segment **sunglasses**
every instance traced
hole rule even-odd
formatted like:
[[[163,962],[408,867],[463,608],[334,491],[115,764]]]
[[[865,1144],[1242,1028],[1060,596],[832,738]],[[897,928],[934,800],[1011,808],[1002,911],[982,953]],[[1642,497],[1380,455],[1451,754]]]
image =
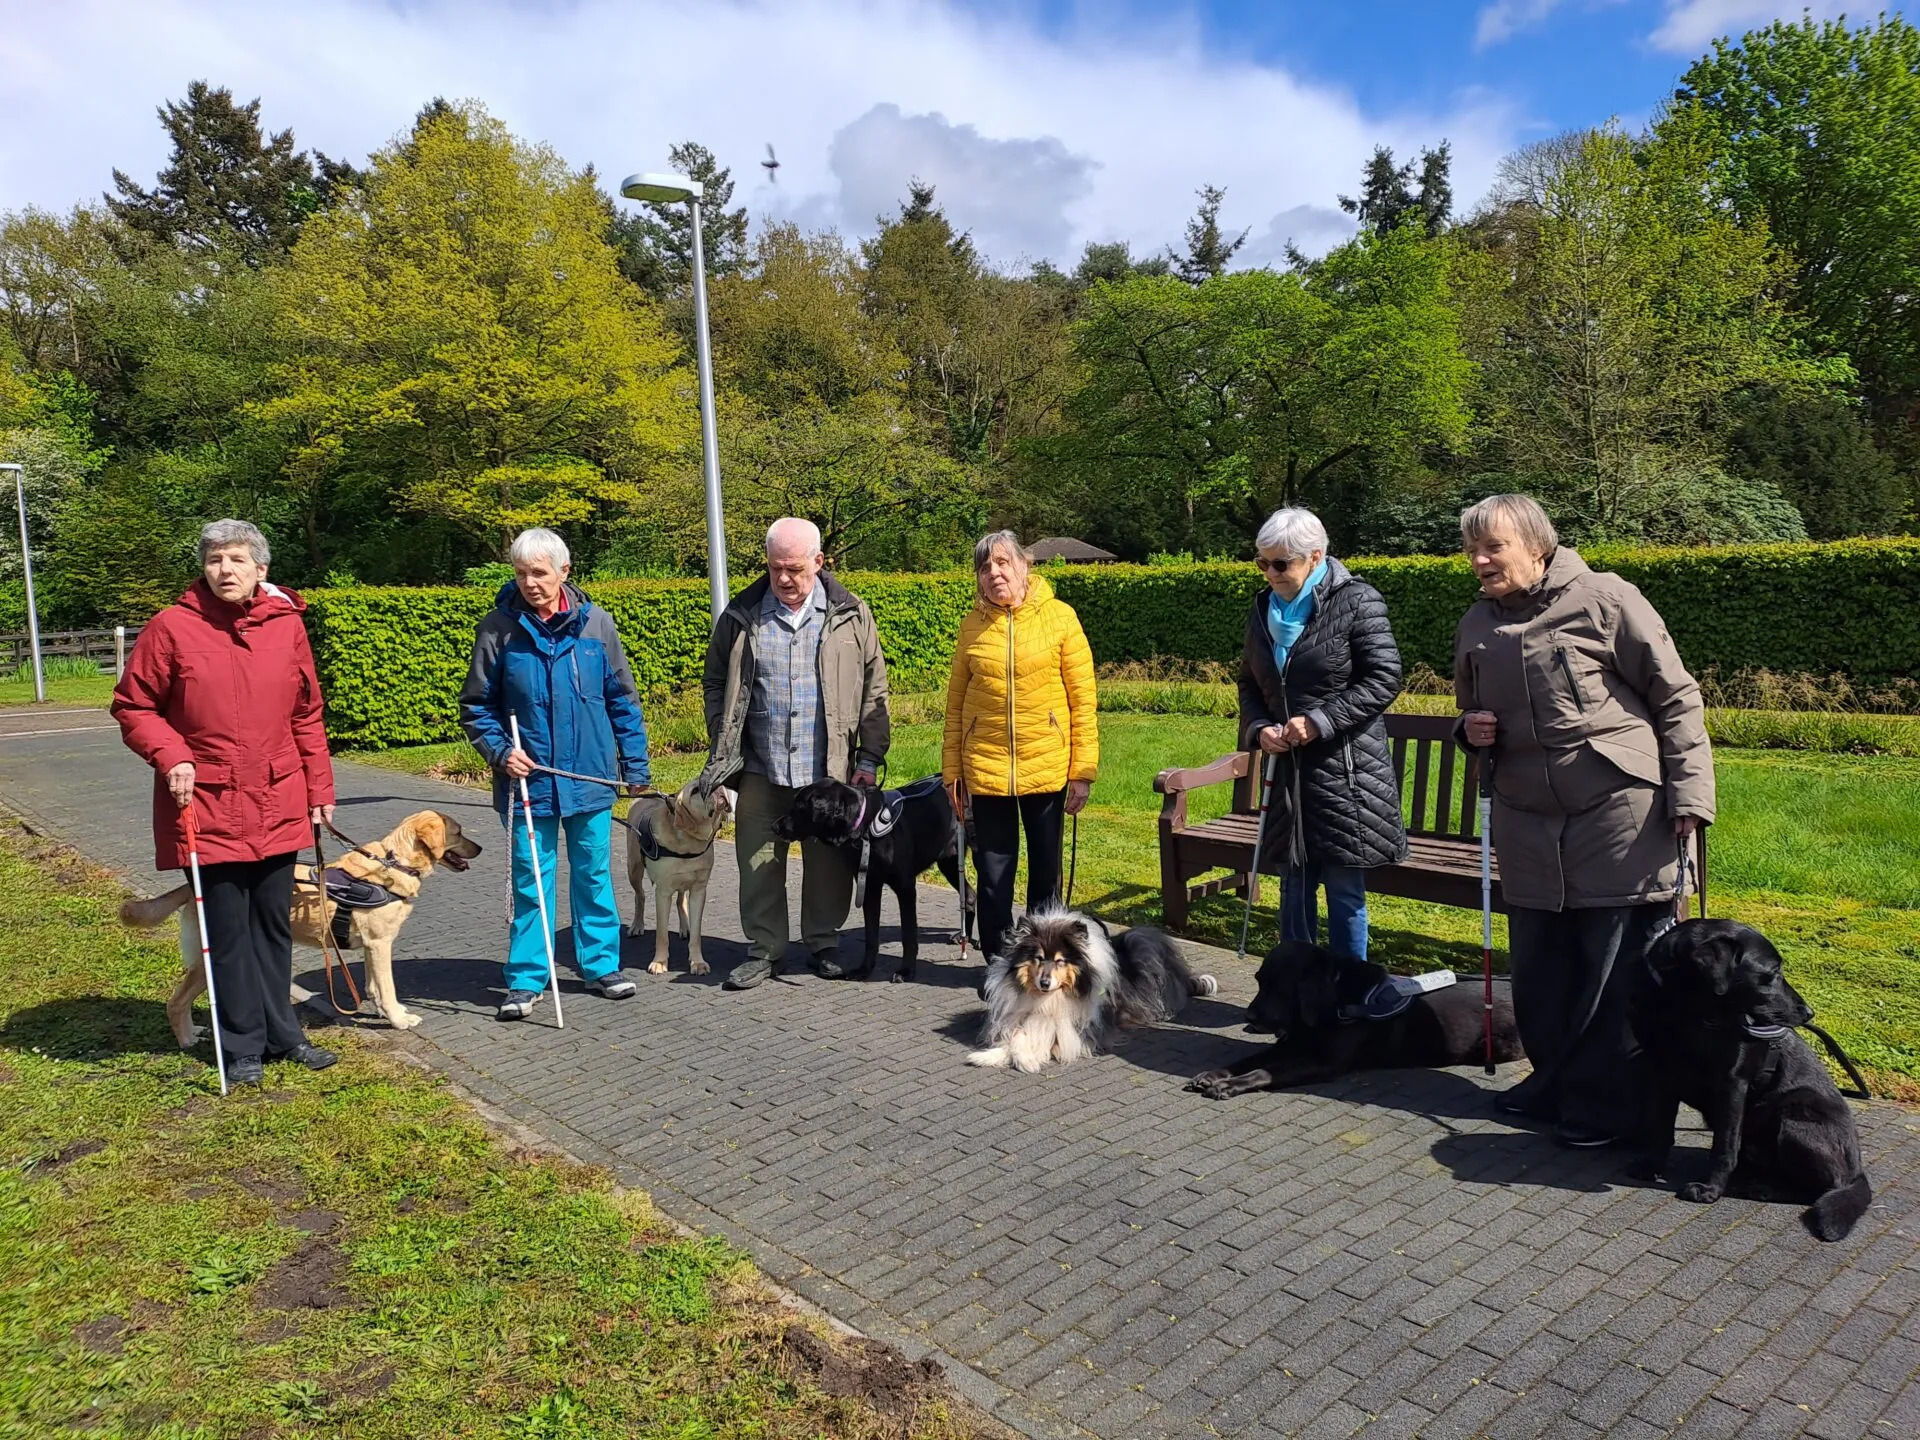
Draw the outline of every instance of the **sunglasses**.
[[[1282,559],[1276,560],[1257,555],[1253,558],[1255,565],[1263,572],[1272,573],[1286,570],[1289,566],[1295,563],[1295,558]]]

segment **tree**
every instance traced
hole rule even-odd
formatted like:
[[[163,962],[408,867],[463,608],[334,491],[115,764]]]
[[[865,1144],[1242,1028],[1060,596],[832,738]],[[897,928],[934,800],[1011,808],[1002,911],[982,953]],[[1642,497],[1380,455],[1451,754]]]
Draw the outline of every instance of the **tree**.
[[[1233,257],[1244,245],[1249,232],[1244,230],[1230,240],[1225,237],[1219,225],[1219,212],[1225,193],[1224,188],[1206,185],[1197,192],[1200,202],[1195,216],[1186,226],[1186,255],[1169,252],[1168,259],[1175,273],[1191,285],[1222,275]]]
[[[1501,343],[1487,359],[1493,402],[1488,420],[1518,481],[1549,492],[1572,536],[1622,539],[1652,538],[1680,510],[1715,513],[1704,491],[1725,488],[1719,470],[1733,399],[1749,386],[1766,385],[1804,395],[1848,379],[1846,366],[1813,359],[1777,293],[1786,261],[1771,248],[1764,228],[1737,224],[1707,197],[1700,149],[1677,138],[1644,145],[1608,128],[1517,156],[1503,171],[1497,264],[1510,278],[1496,328]]]
[[[1364,171],[1360,197],[1338,196],[1339,207],[1357,218],[1361,225],[1383,235],[1397,228],[1408,214],[1417,216],[1428,235],[1436,235],[1446,226],[1451,214],[1453,196],[1450,178],[1450,143],[1443,140],[1438,147],[1421,152],[1418,189],[1413,188],[1414,168],[1412,161],[1396,167],[1390,147],[1377,146]]]
[[[1920,144],[1920,32],[1899,16],[1884,16],[1874,25],[1850,30],[1843,21],[1776,23],[1732,43],[1723,40],[1684,74],[1671,104],[1657,126],[1658,134],[1704,144],[1713,189],[1741,226],[1766,229],[1792,256],[1787,274],[1795,304],[1810,320],[1814,339],[1828,353],[1850,356],[1875,417],[1883,427],[1920,424]]]
[[[618,254],[620,272],[658,300],[688,290],[692,283],[692,219],[689,204],[678,202],[642,202],[637,212],[613,211],[607,238]],[[690,140],[669,149],[670,167],[702,185],[703,262],[709,283],[736,272],[744,262],[748,247],[748,214],[744,207],[727,210],[735,188],[729,173],[706,148]]]
[[[1834,394],[1792,395],[1764,389],[1741,397],[1732,408],[1737,421],[1730,440],[1728,467],[1735,475],[1773,486],[1794,504],[1814,540],[1897,533],[1913,510],[1913,486],[1892,455],[1877,447],[1859,404]]]
[[[311,221],[279,277],[278,335],[289,356],[272,367],[276,393],[248,412],[287,437],[286,484],[310,535],[326,531],[335,501],[412,512],[450,526],[481,554],[502,558],[514,533],[530,523],[565,524],[594,534],[686,458],[695,430],[692,385],[657,309],[621,280],[604,239],[605,208],[590,176],[569,171],[550,150],[517,141],[477,106],[426,120],[409,141],[374,155],[364,189]]]
[[[1367,232],[1318,263],[1312,274],[1242,271],[1191,285],[1173,279],[1145,277],[1094,288],[1073,334],[1086,381],[1067,403],[1067,431],[1030,447],[1032,456],[1069,484],[1087,532],[1130,552],[1241,550],[1261,517],[1280,504],[1315,503],[1347,466],[1409,455],[1423,445],[1458,446],[1469,421],[1464,398],[1473,368],[1460,348],[1458,318],[1447,292],[1445,257],[1433,243],[1409,229],[1378,237]]]
[[[230,91],[196,80],[190,84],[185,102],[166,102],[157,113],[172,142],[172,152],[152,191],[145,190],[121,170],[112,171],[117,194],[105,197],[110,212],[129,232],[155,244],[201,251],[227,251],[254,267],[274,261],[288,252],[304,220],[327,203],[336,186],[351,179],[353,169],[322,157],[295,150],[291,129],[264,136],[259,123],[260,100],[237,106]]]

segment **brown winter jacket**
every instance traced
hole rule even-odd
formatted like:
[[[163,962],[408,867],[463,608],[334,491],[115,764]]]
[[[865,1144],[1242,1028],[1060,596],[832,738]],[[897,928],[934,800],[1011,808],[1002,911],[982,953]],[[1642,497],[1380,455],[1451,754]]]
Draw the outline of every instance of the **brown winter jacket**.
[[[1671,899],[1677,883],[1674,817],[1714,818],[1715,786],[1700,689],[1685,668],[1657,612],[1633,585],[1614,574],[1593,572],[1576,552],[1561,546],[1551,557],[1543,581],[1522,595],[1477,601],[1458,626],[1455,653],[1456,698],[1462,710],[1490,710],[1498,716],[1493,837],[1508,905],[1552,911],[1623,906]]]

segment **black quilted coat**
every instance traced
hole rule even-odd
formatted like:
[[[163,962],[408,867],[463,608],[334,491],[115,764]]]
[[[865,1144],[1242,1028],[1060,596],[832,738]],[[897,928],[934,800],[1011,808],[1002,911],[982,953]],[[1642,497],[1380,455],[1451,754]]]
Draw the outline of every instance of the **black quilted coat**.
[[[1402,666],[1383,598],[1373,587],[1354,578],[1338,560],[1330,559],[1311,616],[1289,655],[1284,677],[1275,668],[1267,622],[1268,590],[1262,588],[1247,617],[1239,692],[1241,746],[1257,752],[1257,731],[1303,714],[1313,720],[1321,735],[1316,741],[1277,756],[1274,780],[1260,869],[1269,875],[1300,862],[1364,868],[1402,861],[1407,854],[1398,783],[1389,748],[1383,713],[1402,688]]]

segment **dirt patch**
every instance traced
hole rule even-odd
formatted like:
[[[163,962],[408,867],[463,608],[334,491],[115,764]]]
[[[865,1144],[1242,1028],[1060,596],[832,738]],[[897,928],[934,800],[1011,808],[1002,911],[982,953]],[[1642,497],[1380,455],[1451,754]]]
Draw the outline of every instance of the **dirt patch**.
[[[316,1238],[306,1242],[267,1272],[255,1290],[254,1303],[259,1308],[269,1310],[325,1309],[352,1304],[352,1297],[341,1284],[347,1268],[347,1257],[331,1240]]]
[[[329,1210],[316,1208],[298,1211],[284,1218],[284,1223],[291,1228],[303,1231],[313,1235],[328,1235],[342,1223],[342,1216]]]
[[[247,1343],[253,1345],[271,1345],[287,1340],[298,1334],[301,1329],[300,1321],[292,1315],[283,1312],[263,1317],[249,1324],[243,1331],[243,1336]]]
[[[370,1400],[378,1397],[391,1388],[397,1377],[394,1368],[373,1362],[356,1371],[350,1371],[337,1378],[328,1388],[338,1402],[350,1402]]]
[[[17,1072],[6,1062],[0,1060],[0,1085],[10,1085],[17,1080]]]
[[[124,1339],[131,1327],[125,1317],[110,1315],[76,1326],[72,1333],[75,1341],[91,1352],[107,1356],[120,1356],[124,1350]]]
[[[834,1345],[800,1326],[789,1326],[782,1336],[783,1348],[795,1367],[822,1391],[832,1396],[860,1401],[902,1423],[910,1420],[919,1403],[944,1386],[944,1371],[929,1356],[911,1363],[897,1347],[867,1338],[851,1338]]]
[[[106,1149],[108,1143],[102,1139],[88,1137],[70,1143],[42,1162],[40,1169],[53,1170]]]
[[[309,1196],[306,1187],[296,1180],[267,1174],[256,1168],[249,1167],[234,1176],[235,1183],[257,1197],[284,1205],[293,1205],[305,1202]]]

